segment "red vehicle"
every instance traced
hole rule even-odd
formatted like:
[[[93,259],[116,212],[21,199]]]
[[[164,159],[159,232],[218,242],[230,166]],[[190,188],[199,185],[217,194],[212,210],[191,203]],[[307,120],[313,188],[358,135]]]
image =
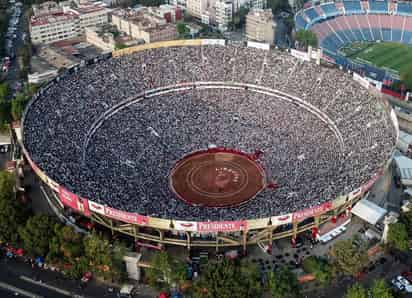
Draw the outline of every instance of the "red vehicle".
[[[7,72],[11,64],[11,62],[10,57],[5,57],[3,60],[3,66],[2,68],[3,72]]]
[[[412,283],[412,272],[408,271],[410,272],[402,272],[402,274],[400,274],[410,282]]]
[[[89,282],[92,277],[92,273],[90,272],[86,272],[83,276],[81,280],[81,282],[85,283]]]

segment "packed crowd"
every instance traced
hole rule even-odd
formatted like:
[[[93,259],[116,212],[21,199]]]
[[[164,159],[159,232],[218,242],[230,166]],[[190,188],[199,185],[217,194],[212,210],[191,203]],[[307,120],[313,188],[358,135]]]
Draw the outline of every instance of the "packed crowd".
[[[24,143],[34,162],[54,180],[80,196],[123,210],[150,216],[190,220],[228,220],[263,217],[291,212],[330,200],[355,189],[370,179],[387,161],[395,142],[394,128],[387,113],[379,101],[345,74],[335,69],[321,67],[311,63],[304,63],[284,53],[234,46],[200,46],[153,49],[103,61],[80,69],[53,82],[33,102],[24,119]],[[205,149],[211,144],[251,153],[261,149],[264,153],[259,161],[265,169],[268,181],[275,181],[280,187],[276,189],[266,189],[245,205],[228,208],[204,208],[191,206],[176,198],[169,189],[168,176],[176,162],[190,152]],[[304,100],[328,115],[343,136],[344,144],[340,146],[337,138],[329,126],[313,114],[295,104],[269,94],[264,94],[241,88],[199,88],[183,91],[177,91],[139,100],[106,120],[91,136],[87,148],[83,148],[86,134],[100,115],[115,105],[137,96],[144,90],[177,83],[198,81],[218,81],[248,83],[275,89]],[[86,160],[82,160],[85,151]]]

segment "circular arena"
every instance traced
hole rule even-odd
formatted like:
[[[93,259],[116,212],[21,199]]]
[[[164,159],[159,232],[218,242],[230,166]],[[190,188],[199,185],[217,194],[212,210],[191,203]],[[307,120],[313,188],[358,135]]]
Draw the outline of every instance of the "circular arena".
[[[312,228],[345,210],[365,193],[382,173],[390,159],[397,137],[394,115],[386,104],[352,79],[350,75],[337,70],[298,60],[286,53],[236,45],[226,45],[221,39],[162,42],[120,50],[107,57],[81,64],[67,71],[39,90],[27,107],[23,119],[23,152],[36,173],[64,205],[114,229],[120,230],[139,239],[167,244],[232,246],[287,236]],[[240,240],[219,238],[219,233],[234,233]],[[270,233],[258,233],[269,228]],[[282,225],[290,228],[277,230]]]

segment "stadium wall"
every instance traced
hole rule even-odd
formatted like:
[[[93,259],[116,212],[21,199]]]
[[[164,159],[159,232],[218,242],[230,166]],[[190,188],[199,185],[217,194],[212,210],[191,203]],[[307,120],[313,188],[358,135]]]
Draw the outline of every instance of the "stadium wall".
[[[319,205],[291,213],[262,218],[233,221],[189,221],[158,218],[117,210],[94,201],[92,199],[79,197],[49,177],[35,164],[24,146],[24,139],[19,139],[24,156],[37,176],[56,193],[63,205],[95,221],[112,229],[142,240],[154,241],[163,244],[169,244],[187,246],[208,246],[213,247],[234,246],[254,244],[260,241],[271,243],[272,240],[287,237],[295,239],[297,234],[309,230],[316,231],[321,223],[331,220],[341,213],[346,211],[367,192],[382,175],[384,171],[390,164],[391,158],[383,165],[382,169],[373,175],[368,182],[349,193]],[[80,68],[111,57],[118,57],[146,49],[170,46],[198,46],[204,44],[215,44],[224,45],[222,40],[188,40],[178,41],[160,42],[116,51],[99,59],[89,60],[68,70],[68,72],[75,72]],[[63,73],[38,91],[32,98],[23,114],[21,128],[24,132],[24,122],[27,112],[40,95],[52,85],[54,80],[58,81],[67,74]],[[396,115],[387,103],[385,107],[390,115],[399,136]],[[183,236],[184,239],[164,236],[166,232]],[[202,240],[203,235],[213,235],[215,240]],[[224,84],[223,82],[198,82],[199,87],[209,83]],[[159,233],[155,235],[146,231],[147,227]],[[285,231],[275,231],[282,226],[290,227]],[[308,218],[314,218],[313,222],[303,224]],[[181,87],[187,87],[187,83],[183,83]],[[224,237],[230,233],[232,238]]]

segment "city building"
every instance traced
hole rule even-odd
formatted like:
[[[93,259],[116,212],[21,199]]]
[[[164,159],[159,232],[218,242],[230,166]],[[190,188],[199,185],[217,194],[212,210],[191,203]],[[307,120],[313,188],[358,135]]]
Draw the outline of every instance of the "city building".
[[[76,15],[72,12],[63,13],[62,11],[58,13],[49,14],[47,15],[33,16],[30,21],[30,34],[32,43],[35,44],[45,43],[46,44],[55,42],[61,40],[73,38],[78,37],[80,34],[79,21]]]
[[[171,18],[151,13],[151,10],[147,8],[143,8],[138,10],[124,9],[113,11],[112,16],[112,24],[116,26],[118,30],[125,33],[134,39],[141,39],[148,43],[157,41],[177,39],[178,34],[175,25],[168,22]]]
[[[227,31],[228,29],[229,24],[232,20],[233,14],[233,5],[231,0],[219,0],[215,2],[215,21],[217,26],[220,31]]]
[[[44,82],[46,82],[54,78],[58,75],[58,69],[53,66],[43,59],[37,56],[32,56],[30,64],[31,64],[30,67],[31,71],[28,75],[28,82],[31,83],[36,84],[40,84]]]
[[[268,43],[272,44],[274,42],[275,32],[275,24],[273,20],[273,15],[271,9],[253,9],[246,15],[246,36],[248,40]]]
[[[262,9],[266,8],[267,4],[267,0],[233,0],[233,7],[234,13],[238,11],[240,8],[241,7],[246,7],[251,9],[254,8],[258,8]]]
[[[109,10],[100,3],[94,3],[80,4],[75,8],[71,8],[67,6],[60,6],[54,2],[46,2],[40,5],[33,5],[33,15],[29,23],[31,39],[34,44],[46,43],[47,44],[62,40],[74,38],[84,35],[86,27],[99,25],[108,23],[109,19]]]

